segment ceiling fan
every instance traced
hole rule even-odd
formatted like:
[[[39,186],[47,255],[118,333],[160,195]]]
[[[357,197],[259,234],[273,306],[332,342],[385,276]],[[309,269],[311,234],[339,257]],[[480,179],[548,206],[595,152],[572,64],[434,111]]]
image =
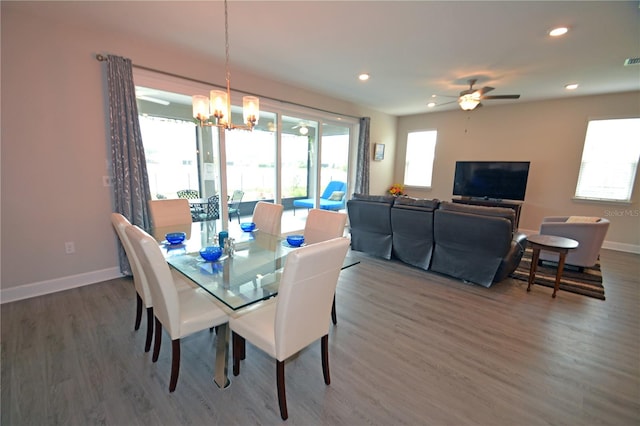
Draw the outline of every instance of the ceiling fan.
[[[485,94],[495,89],[492,87],[486,86],[480,89],[474,89],[473,86],[477,81],[477,79],[469,79],[469,89],[461,91],[457,101],[462,109],[466,111],[472,110],[483,105],[479,102],[482,100],[509,99],[519,99],[521,95],[497,95],[487,96]]]
[[[298,128],[299,128],[299,133],[304,136],[305,135],[306,135],[309,133],[308,124],[304,122],[300,122],[298,125],[294,126],[291,128],[292,130]]]

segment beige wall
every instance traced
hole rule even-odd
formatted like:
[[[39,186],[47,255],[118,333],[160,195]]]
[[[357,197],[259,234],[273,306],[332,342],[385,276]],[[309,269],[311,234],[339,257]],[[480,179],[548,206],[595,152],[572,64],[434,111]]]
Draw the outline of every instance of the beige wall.
[[[224,83],[224,67],[181,50],[172,50],[145,40],[125,38],[78,27],[74,28],[22,14],[19,2],[2,2],[2,63],[1,82],[2,86],[1,251],[1,286],[3,290],[23,287],[25,292],[36,293],[99,281],[117,272],[116,241],[109,219],[112,205],[110,188],[103,186],[102,177],[109,174],[103,75],[103,65],[95,60],[95,53],[108,53],[128,57],[136,64],[218,84]],[[234,70],[232,85],[238,89],[352,116],[370,116],[372,120],[371,139],[386,144],[389,154],[395,150],[396,118],[358,106]],[[392,177],[392,154],[387,161],[372,164],[372,191],[382,191]],[[75,241],[76,255],[66,255],[63,248],[66,241]]]
[[[590,119],[640,116],[640,91],[620,94],[578,97],[542,102],[521,102],[500,106],[492,105],[468,113],[460,110],[401,117],[398,124],[398,146],[394,180],[402,181],[407,132],[416,130],[436,129],[438,133],[432,190],[408,189],[408,195],[445,200],[452,198],[454,168],[456,160],[480,160],[531,161],[528,186],[519,227],[528,230],[537,230],[543,217],[557,215],[607,216],[611,224],[606,240],[609,247],[629,251],[640,252],[640,184],[637,176],[633,194],[634,201],[631,205],[573,200],[587,123]]]

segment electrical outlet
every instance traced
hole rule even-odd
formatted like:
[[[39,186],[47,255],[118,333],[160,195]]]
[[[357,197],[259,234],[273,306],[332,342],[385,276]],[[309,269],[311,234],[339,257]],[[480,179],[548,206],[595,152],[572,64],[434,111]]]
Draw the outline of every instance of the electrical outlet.
[[[68,254],[74,254],[75,252],[75,243],[73,242],[65,242],[65,253]]]
[[[104,187],[108,187],[112,186],[112,180],[110,176],[103,176],[103,185]]]

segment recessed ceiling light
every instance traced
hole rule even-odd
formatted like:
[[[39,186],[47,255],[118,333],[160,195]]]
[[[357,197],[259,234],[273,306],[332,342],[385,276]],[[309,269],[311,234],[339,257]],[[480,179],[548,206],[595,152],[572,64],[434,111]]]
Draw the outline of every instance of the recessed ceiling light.
[[[565,85],[565,89],[569,90],[573,90],[577,89],[579,85],[576,83],[573,83]]]
[[[431,102],[427,104],[427,107],[431,108],[435,107],[436,104],[433,102]]]
[[[358,78],[359,80],[364,81],[368,80],[370,77],[370,75],[366,73],[363,73],[358,76]]]
[[[568,28],[566,27],[559,27],[551,30],[549,33],[550,36],[555,37],[561,36],[567,33],[568,32]]]

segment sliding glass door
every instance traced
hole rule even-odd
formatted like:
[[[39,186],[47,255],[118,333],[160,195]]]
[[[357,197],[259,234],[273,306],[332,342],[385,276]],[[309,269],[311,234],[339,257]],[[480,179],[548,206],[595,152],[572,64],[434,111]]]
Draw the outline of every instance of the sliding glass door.
[[[283,232],[302,229],[307,209],[298,209],[296,216],[297,223],[289,226],[285,223],[289,214],[293,217],[293,201],[297,199],[310,199],[316,207],[324,190],[331,181],[349,182],[349,156],[355,143],[353,136],[358,120],[295,106],[283,110],[284,102],[261,101],[260,119],[253,131],[233,130],[220,131],[217,127],[198,127],[192,119],[191,94],[201,94],[205,88],[198,84],[182,81],[163,84],[157,76],[150,84],[137,87],[139,113],[153,198],[176,198],[179,190],[188,189],[196,190],[202,199],[217,194],[222,201],[220,208],[224,220],[227,200],[236,191],[242,191],[243,195],[240,207],[240,215],[249,221],[255,204],[259,200],[284,204]],[[232,110],[233,122],[241,122],[241,107],[233,105]]]

